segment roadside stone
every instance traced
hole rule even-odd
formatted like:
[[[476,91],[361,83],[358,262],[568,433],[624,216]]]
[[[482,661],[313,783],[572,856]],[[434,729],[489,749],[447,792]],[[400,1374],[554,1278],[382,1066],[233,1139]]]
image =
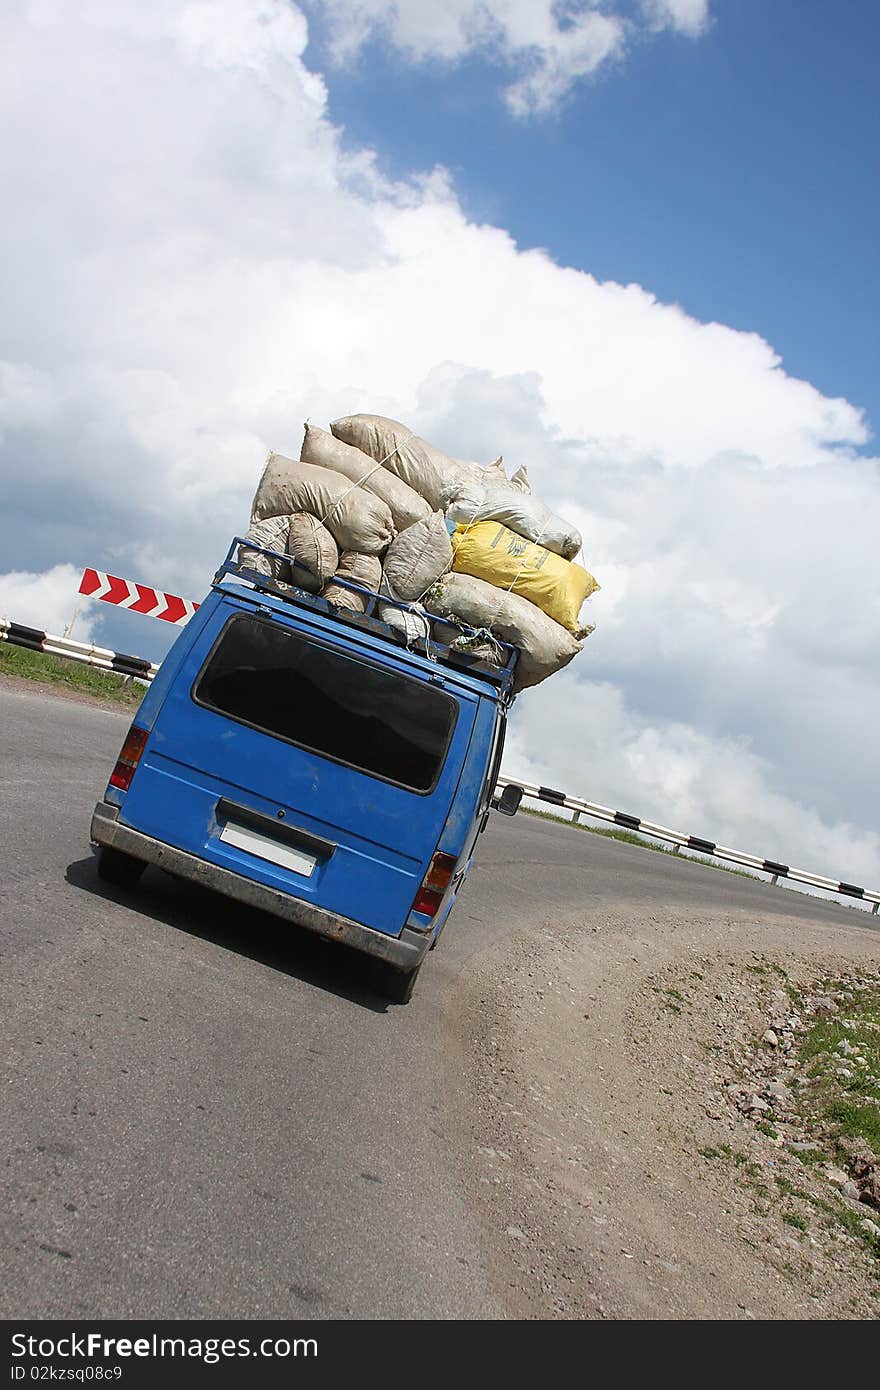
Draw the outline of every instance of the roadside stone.
[[[793,1098],[790,1090],[781,1080],[773,1080],[766,1085],[765,1089],[765,1093],[771,1100],[783,1105],[788,1105],[792,1103]]]
[[[859,1189],[860,1201],[880,1209],[880,1166],[875,1162],[861,1158],[856,1158],[853,1163],[853,1174]]]
[[[829,994],[812,996],[808,1001],[808,1005],[813,1013],[823,1014],[837,1012],[839,1007],[834,1000]]]
[[[842,1136],[838,1141],[839,1146],[847,1155],[857,1176],[870,1168],[880,1165],[880,1159],[871,1150],[864,1139],[860,1137],[852,1138],[848,1136]]]
[[[859,1223],[862,1230],[875,1238],[880,1237],[880,1226],[871,1219],[867,1218]]]
[[[860,1201],[860,1192],[857,1184],[849,1179],[840,1187],[841,1194],[851,1200],[856,1201]]]
[[[768,1028],[763,1035],[762,1040],[763,1043],[772,1048],[778,1048],[779,1044],[779,1039],[776,1033],[772,1028]]]

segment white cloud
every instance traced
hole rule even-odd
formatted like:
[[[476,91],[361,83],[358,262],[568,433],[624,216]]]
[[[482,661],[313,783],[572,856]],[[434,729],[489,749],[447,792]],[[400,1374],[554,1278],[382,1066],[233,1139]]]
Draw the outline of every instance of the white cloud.
[[[323,15],[329,24],[331,49],[338,62],[351,62],[371,38],[381,35],[406,61],[418,63],[433,60],[455,63],[473,54],[483,55],[515,75],[505,90],[506,102],[517,117],[550,112],[578,81],[624,53],[628,39],[644,31],[618,0],[574,0],[563,6],[556,0],[390,0],[305,0],[308,9]],[[708,18],[708,0],[643,0],[642,11],[648,32],[669,29],[695,37],[703,31]]]
[[[74,618],[82,570],[68,564],[57,564],[47,571],[40,573],[13,571],[0,575],[0,615],[20,624],[57,636],[63,635],[67,625]],[[75,641],[90,641],[95,623],[95,614],[85,611],[77,618],[73,634]]]
[[[691,37],[697,37],[705,31],[709,21],[709,11],[708,0],[642,0],[642,7],[646,18],[653,27],[660,28],[669,27]]]
[[[605,283],[518,248],[503,230],[468,223],[443,172],[391,187],[378,176],[371,153],[345,154],[326,114],[324,83],[302,65],[307,33],[299,11],[280,0],[224,0],[223,10],[159,0],[147,7],[107,0],[15,0],[0,21],[14,79],[0,90],[0,117],[11,134],[0,156],[6,210],[0,225],[0,292],[5,303],[0,398],[0,462],[7,500],[0,514],[0,556],[18,578],[0,591],[12,617],[42,628],[69,617],[59,589],[87,563],[198,599],[234,531],[241,529],[267,447],[296,451],[303,423],[366,408],[406,419],[453,453],[528,465],[536,490],[583,527],[587,561],[604,586],[592,603],[597,631],[570,670],[519,702],[513,748],[564,786],[662,820],[676,813],[690,830],[824,870],[823,838],[839,873],[880,881],[871,826],[880,755],[870,731],[877,703],[880,621],[873,556],[880,515],[877,465],[855,452],[869,436],[860,410],[791,378],[761,337],[697,321],[638,287]],[[168,635],[146,621],[107,644],[153,656]]]

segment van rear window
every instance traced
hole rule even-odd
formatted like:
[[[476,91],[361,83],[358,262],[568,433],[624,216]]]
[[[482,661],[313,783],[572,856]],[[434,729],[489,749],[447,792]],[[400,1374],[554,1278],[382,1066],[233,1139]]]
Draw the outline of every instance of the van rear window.
[[[432,790],[439,776],[456,722],[458,707],[454,698],[419,681],[334,650],[268,620],[242,615],[228,622],[192,692],[197,702],[268,734],[397,785],[422,793]]]

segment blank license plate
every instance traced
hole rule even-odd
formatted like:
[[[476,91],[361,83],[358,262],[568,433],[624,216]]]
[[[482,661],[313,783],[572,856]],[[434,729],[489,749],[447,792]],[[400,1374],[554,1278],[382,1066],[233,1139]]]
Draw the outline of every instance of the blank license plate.
[[[220,834],[220,840],[232,846],[245,851],[267,861],[307,877],[311,876],[318,861],[316,856],[289,844],[283,844],[252,828],[231,822],[227,822]]]

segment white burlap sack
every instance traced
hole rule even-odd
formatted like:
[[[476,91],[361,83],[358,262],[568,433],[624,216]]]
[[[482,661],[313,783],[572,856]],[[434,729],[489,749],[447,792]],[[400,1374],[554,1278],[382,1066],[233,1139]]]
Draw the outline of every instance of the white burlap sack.
[[[580,550],[582,542],[578,531],[553,513],[538,499],[531,495],[508,488],[485,488],[468,485],[459,490],[446,509],[446,516],[458,525],[467,525],[482,521],[497,520],[516,533],[568,559],[572,559]]]
[[[526,467],[521,465],[514,473],[509,480],[509,486],[522,493],[531,494],[531,488]]]
[[[346,609],[353,612],[364,613],[366,605],[364,599],[359,595],[348,590],[337,584],[331,583],[324,589],[322,596],[337,608]]]
[[[430,508],[425,499],[394,474],[379,464],[370,456],[319,428],[306,423],[304,440],[301,451],[301,461],[338,472],[368,492],[380,498],[389,507],[395,528],[401,531],[430,514]]]
[[[347,552],[341,556],[336,575],[369,589],[374,592],[378,592],[382,577],[382,565],[378,558],[372,555]]]
[[[310,569],[303,567],[293,555],[288,562],[262,555],[241,545],[239,549],[239,563],[287,587],[291,585],[307,592],[319,594],[330,573],[323,578],[317,577]],[[290,553],[290,530],[293,523],[297,521],[297,517],[279,516],[252,523],[245,537],[261,547],[278,552]],[[335,544],[329,534],[325,533],[335,556],[336,552]],[[314,518],[308,517],[308,521],[318,525]]]
[[[290,516],[286,549],[297,566],[307,571],[317,579],[319,591],[330,579],[336,571],[339,561],[339,552],[333,537],[317,518],[304,512]]]
[[[331,431],[336,438],[368,454],[425,499],[434,510],[443,506],[443,498],[460,483],[481,483],[485,472],[478,465],[455,460],[422,439],[406,426],[389,418],[365,414],[359,414],[331,422]]]
[[[256,545],[276,552],[287,553],[288,530],[291,518],[287,516],[277,516],[258,522],[252,522],[245,537]],[[239,546],[238,563],[274,580],[287,582],[291,580],[290,566],[287,562],[271,558],[243,546]]]
[[[581,649],[582,644],[560,625],[527,600],[515,594],[505,592],[479,579],[466,575],[452,572],[445,575],[435,586],[429,598],[429,608],[442,616],[456,617],[478,629],[488,629],[493,635],[513,644],[520,650],[514,678],[514,690],[518,691],[536,685],[568,664]]]
[[[488,487],[496,486],[501,487],[510,487],[510,482],[503,468],[503,457],[499,455],[495,460],[482,470],[483,474],[481,481],[481,485]]]
[[[335,578],[342,578],[367,588],[374,592],[378,592],[382,579],[382,567],[376,556],[348,552],[341,555]],[[332,582],[324,590],[322,596],[338,607],[361,613],[365,612],[367,602],[366,598]]]
[[[379,617],[386,623],[404,636],[407,646],[411,648],[426,648],[430,632],[430,624],[420,603],[412,605],[419,611],[403,610],[389,604],[379,604]],[[384,578],[379,592],[393,597]]]
[[[357,487],[340,474],[325,468],[295,461],[273,452],[269,457],[255,495],[252,510],[252,520],[259,521],[274,516],[307,511],[323,523],[332,534],[340,549],[376,555],[386,548],[395,535],[390,509],[381,499]]]
[[[450,539],[442,512],[437,511],[399,534],[388,550],[383,567],[384,579],[390,596],[405,602],[414,602],[420,599],[437,579],[452,566],[453,554]]]

